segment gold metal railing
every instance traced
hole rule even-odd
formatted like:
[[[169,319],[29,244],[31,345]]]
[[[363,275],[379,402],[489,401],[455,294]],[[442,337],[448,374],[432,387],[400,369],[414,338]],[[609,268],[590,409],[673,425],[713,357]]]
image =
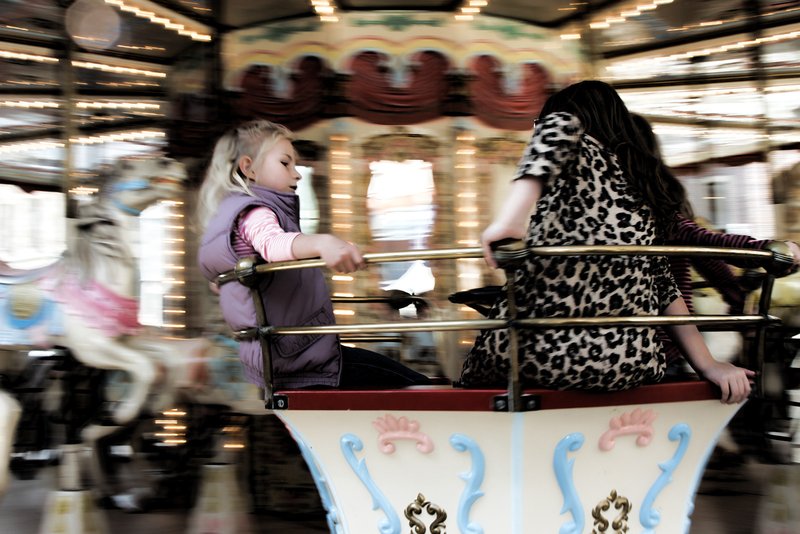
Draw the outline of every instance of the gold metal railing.
[[[259,277],[283,270],[325,267],[324,261],[316,259],[264,264],[251,257],[241,260],[232,271],[220,275],[216,281],[221,284],[237,281],[251,288],[259,319],[258,327],[233,333],[236,339],[252,339],[256,337],[262,341],[265,375],[265,398],[268,408],[274,408],[271,357],[268,340],[271,336],[286,335],[333,334],[370,337],[378,334],[416,332],[496,329],[510,329],[510,353],[518,356],[511,358],[508,387],[508,411],[523,411],[524,407],[519,376],[519,352],[517,348],[517,329],[522,328],[533,329],[579,327],[645,327],[692,324],[699,326],[730,327],[735,330],[753,326],[756,330],[754,349],[756,366],[762,365],[767,327],[778,324],[780,320],[768,314],[775,272],[787,271],[794,259],[785,243],[776,242],[767,250],[734,249],[717,247],[584,245],[572,246],[525,247],[521,241],[500,245],[495,252],[495,258],[506,273],[509,308],[509,317],[500,319],[409,321],[305,327],[297,326],[272,326],[265,323],[261,296],[256,289]],[[514,303],[514,272],[529,255],[552,256],[630,256],[635,255],[658,256],[705,257],[751,261],[767,270],[761,282],[761,294],[757,314],[732,315],[650,316],[546,318],[517,318]],[[482,248],[456,248],[424,251],[406,251],[363,255],[367,264],[420,260],[439,260],[483,257]],[[347,297],[349,302],[385,302],[388,297]],[[757,382],[757,393],[761,386]]]
[[[773,260],[776,254],[785,254],[785,252],[775,252],[767,250],[737,249],[711,247],[612,245],[597,245],[593,246],[572,245],[568,246],[557,246],[537,247],[529,250],[530,253],[546,256],[597,255],[649,255],[695,257],[710,257],[726,259],[745,259],[769,262]],[[439,249],[424,251],[406,251],[364,254],[364,259],[367,264],[373,264],[419,260],[435,260],[481,258],[483,254],[481,247]],[[321,258],[292,261],[256,264],[252,266],[256,275],[295,269],[326,267]],[[222,284],[239,279],[235,269],[217,276],[216,283]],[[249,261],[244,269],[250,269]]]

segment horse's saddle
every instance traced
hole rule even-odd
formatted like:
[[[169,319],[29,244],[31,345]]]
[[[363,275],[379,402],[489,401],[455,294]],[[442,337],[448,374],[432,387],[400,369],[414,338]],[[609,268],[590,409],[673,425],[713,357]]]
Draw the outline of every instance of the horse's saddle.
[[[52,290],[57,278],[56,270],[60,262],[36,269],[24,270],[10,268],[7,264],[0,262],[0,345],[35,345],[48,344],[41,336],[62,334],[59,305],[53,299]]]
[[[9,285],[26,284],[35,280],[38,280],[46,276],[59,264],[61,260],[55,262],[46,266],[34,269],[16,269],[4,262],[0,261],[0,284]]]

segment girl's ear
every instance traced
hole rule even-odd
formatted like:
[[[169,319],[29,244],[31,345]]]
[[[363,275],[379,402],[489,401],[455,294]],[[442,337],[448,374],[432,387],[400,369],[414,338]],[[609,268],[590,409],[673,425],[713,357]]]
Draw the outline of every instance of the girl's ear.
[[[251,157],[247,156],[242,156],[238,162],[238,172],[244,177],[250,179],[254,178],[252,167],[253,161]]]

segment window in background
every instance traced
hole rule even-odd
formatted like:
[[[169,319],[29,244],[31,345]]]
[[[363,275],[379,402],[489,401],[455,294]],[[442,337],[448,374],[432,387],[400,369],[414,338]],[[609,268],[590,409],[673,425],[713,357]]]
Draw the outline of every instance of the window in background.
[[[133,250],[139,261],[140,277],[139,320],[144,325],[162,327],[177,333],[186,327],[184,259],[185,255],[185,244],[183,218],[183,203],[174,201],[163,201],[144,210],[136,220],[138,224],[139,246]]]
[[[371,177],[367,193],[367,204],[369,212],[369,223],[376,250],[383,252],[426,249],[429,245],[435,219],[434,183],[431,163],[420,160],[392,161],[382,160],[370,162]],[[386,290],[395,289],[418,295],[434,289],[435,281],[430,268],[422,261],[387,263],[381,265],[381,287]]]
[[[746,234],[762,239],[776,238],[776,226],[771,187],[766,165],[762,163],[752,163],[747,165],[733,166],[710,165],[703,168],[702,173],[682,180],[687,192],[696,216],[707,220],[713,228],[730,233]]]
[[[48,265],[60,258],[66,248],[65,203],[63,193],[42,191],[27,193],[15,186],[0,183],[0,260],[17,269],[32,269]]]
[[[317,232],[320,220],[318,203],[316,195],[313,189],[313,168],[305,166],[297,166],[296,168],[302,177],[298,185],[297,193],[300,201],[300,222],[301,230],[305,233],[312,234]]]
[[[139,320],[142,324],[161,327],[164,322],[164,301],[163,297],[167,289],[165,281],[167,260],[167,250],[165,246],[166,228],[168,221],[169,210],[165,204],[159,203],[144,210],[139,216],[138,232],[139,236],[139,245],[134,252],[138,257],[140,274]],[[145,242],[148,246],[142,246]]]

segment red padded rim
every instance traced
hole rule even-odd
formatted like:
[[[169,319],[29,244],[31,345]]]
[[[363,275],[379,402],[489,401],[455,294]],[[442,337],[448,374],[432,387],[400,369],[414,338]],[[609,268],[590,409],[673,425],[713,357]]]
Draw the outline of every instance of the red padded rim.
[[[493,411],[493,399],[499,395],[505,395],[508,391],[497,389],[464,389],[447,386],[416,386],[404,389],[392,390],[347,391],[343,390],[306,391],[302,390],[281,391],[277,393],[288,398],[288,410],[368,410],[439,411]],[[649,385],[630,390],[610,393],[599,393],[580,391],[558,391],[539,389],[527,390],[523,393],[539,397],[539,410],[558,409],[705,400],[715,400],[720,398],[720,392],[707,381],[686,381]]]

